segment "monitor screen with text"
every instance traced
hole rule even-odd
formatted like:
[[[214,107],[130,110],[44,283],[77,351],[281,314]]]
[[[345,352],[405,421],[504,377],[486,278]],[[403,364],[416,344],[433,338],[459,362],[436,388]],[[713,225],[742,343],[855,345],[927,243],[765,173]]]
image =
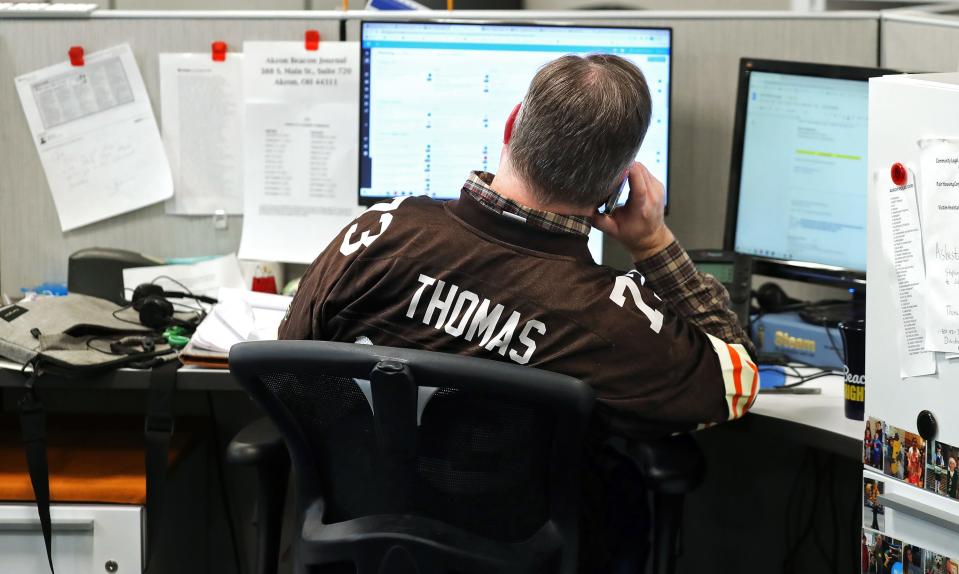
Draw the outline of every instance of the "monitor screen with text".
[[[753,71],[749,74],[739,190],[735,246],[737,252],[769,258],[831,266],[865,272],[866,262],[868,81]]]
[[[522,100],[534,74],[545,64],[565,54],[609,53],[621,56],[636,64],[644,73],[652,95],[653,117],[637,158],[666,186],[668,170],[671,34],[669,29],[438,23],[362,23],[362,75],[360,185],[360,202],[409,195],[425,195],[439,199],[456,199],[471,170],[496,172],[500,158],[505,122],[514,106]]]

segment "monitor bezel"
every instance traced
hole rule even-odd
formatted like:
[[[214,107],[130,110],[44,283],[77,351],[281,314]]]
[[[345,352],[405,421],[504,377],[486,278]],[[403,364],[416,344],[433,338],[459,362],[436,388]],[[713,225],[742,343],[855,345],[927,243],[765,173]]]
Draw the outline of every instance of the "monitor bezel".
[[[604,24],[592,24],[561,22],[541,22],[537,21],[519,22],[504,20],[460,20],[444,18],[431,19],[403,21],[391,20],[362,20],[359,27],[360,31],[359,46],[361,61],[363,56],[363,40],[366,24],[430,24],[447,25],[452,24],[527,27],[587,28],[633,30],[655,30],[668,32],[669,40],[669,83],[667,89],[667,165],[665,186],[667,191],[667,202],[664,208],[667,216],[672,197],[673,139],[673,113],[674,51],[674,29],[668,26],[620,26]],[[396,196],[363,196],[361,183],[363,164],[362,160],[363,112],[363,92],[361,88],[359,95],[360,100],[358,108],[359,123],[359,137],[357,153],[360,157],[357,166],[357,195],[358,205],[369,206],[382,201],[391,200]],[[363,67],[361,62],[361,83],[363,79]],[[437,199],[442,202],[450,200]],[[464,181],[468,174],[464,174]]]
[[[743,58],[739,61],[738,86],[731,158],[724,240],[724,250],[735,251],[735,239],[738,221],[738,213],[745,128],[747,97],[750,76],[753,71],[860,81],[866,81],[870,78],[900,73],[889,69],[752,58]],[[862,289],[866,283],[866,272],[844,267],[745,254],[753,259],[755,274],[847,288]]]

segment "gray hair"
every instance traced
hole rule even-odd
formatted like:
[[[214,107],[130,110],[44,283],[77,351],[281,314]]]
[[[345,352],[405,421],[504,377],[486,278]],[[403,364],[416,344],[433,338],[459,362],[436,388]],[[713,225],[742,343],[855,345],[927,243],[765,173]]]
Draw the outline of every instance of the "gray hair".
[[[650,92],[643,74],[634,64],[618,56],[595,54],[584,57],[567,55],[550,62],[537,72],[524,99],[509,145],[510,164],[517,174],[524,179],[536,198],[543,203],[559,203],[576,207],[596,207],[605,201],[620,183],[639,149],[649,125],[652,112]]]

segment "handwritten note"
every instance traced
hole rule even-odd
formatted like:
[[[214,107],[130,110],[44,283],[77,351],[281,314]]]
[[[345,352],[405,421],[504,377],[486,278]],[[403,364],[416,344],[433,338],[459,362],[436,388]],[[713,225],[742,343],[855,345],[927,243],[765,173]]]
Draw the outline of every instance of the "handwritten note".
[[[88,54],[84,66],[74,67],[67,61],[15,78],[16,88],[50,187],[62,230],[68,231],[167,199],[173,194],[172,177],[146,89],[130,47],[125,44]]]
[[[302,42],[245,42],[244,46],[245,132],[245,195],[243,232],[240,249],[240,258],[310,263],[346,224],[363,211],[357,204],[359,119],[359,46],[352,42],[323,42],[318,51],[306,51]]]
[[[897,330],[900,370],[901,377],[912,377],[936,373],[935,353],[925,350],[925,330],[922,319],[922,310],[920,289],[925,277],[922,249],[923,244],[916,196],[915,175],[910,168],[907,183],[897,187],[890,179],[889,174],[877,174],[875,188],[880,194],[879,209],[884,258],[891,263],[889,267],[893,277],[888,281],[898,313],[902,328]]]
[[[925,325],[925,349],[955,353],[959,350],[959,233],[959,139],[936,139],[919,140],[920,158],[919,192],[922,209],[922,217],[926,278],[923,290]]]

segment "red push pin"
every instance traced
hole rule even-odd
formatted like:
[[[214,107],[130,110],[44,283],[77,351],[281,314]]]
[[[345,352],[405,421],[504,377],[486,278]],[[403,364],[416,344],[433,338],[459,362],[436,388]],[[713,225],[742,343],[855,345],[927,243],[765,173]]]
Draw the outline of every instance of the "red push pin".
[[[305,44],[306,50],[311,51],[317,51],[319,47],[320,39],[320,35],[319,31],[315,30],[307,30],[305,33]]]
[[[896,162],[891,167],[890,173],[893,183],[897,186],[905,186],[908,180],[908,171],[902,163]]]
[[[213,61],[222,62],[226,60],[227,46],[226,42],[220,41],[216,41],[211,44],[212,58]]]
[[[68,54],[71,65],[77,67],[84,66],[84,49],[80,46],[73,46],[69,48]]]

